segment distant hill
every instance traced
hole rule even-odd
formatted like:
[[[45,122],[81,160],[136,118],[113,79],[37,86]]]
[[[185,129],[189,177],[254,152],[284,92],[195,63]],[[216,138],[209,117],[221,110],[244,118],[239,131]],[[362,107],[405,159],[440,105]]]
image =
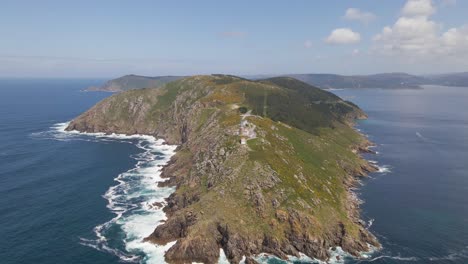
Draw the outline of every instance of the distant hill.
[[[392,89],[405,88],[419,88],[421,85],[426,84],[427,80],[423,77],[402,73],[382,73],[384,74],[366,75],[358,75],[348,76],[332,74],[293,74],[288,76],[298,79],[312,85],[327,89],[332,88],[388,88]]]
[[[104,85],[97,87],[90,87],[85,90],[88,91],[100,91],[115,92],[119,92],[136,89],[145,88],[151,88],[158,87],[166,83],[177,80],[183,78],[183,76],[163,76],[151,77],[135,75],[127,75],[114,79],[107,81]]]
[[[373,88],[396,89],[421,88],[421,85],[461,86],[462,87],[468,87],[468,72],[464,72],[462,73],[454,73],[422,76],[403,73],[388,73],[369,75],[353,75],[349,76],[332,74],[291,74],[286,76],[292,77],[307,83],[324,89],[337,88]]]
[[[417,89],[424,85],[460,86],[464,87],[468,87],[468,71],[461,73],[455,73],[431,75],[422,76],[418,75],[412,75],[405,73],[387,73],[368,75],[348,75],[326,74],[298,74],[280,75],[284,77],[291,77],[302,81],[310,85],[316,86],[324,89],[359,88],[407,89]],[[161,76],[153,77],[134,75],[127,75],[107,81],[104,85],[97,87],[89,87],[85,91],[96,91],[119,92],[136,89],[158,87],[169,82],[183,78],[186,76]],[[278,75],[255,75],[245,77],[251,80],[258,80],[273,77],[277,77]]]
[[[446,86],[453,86],[468,87],[468,72],[462,72],[460,73],[455,73],[443,74],[426,76],[425,78],[430,82],[430,84]]]

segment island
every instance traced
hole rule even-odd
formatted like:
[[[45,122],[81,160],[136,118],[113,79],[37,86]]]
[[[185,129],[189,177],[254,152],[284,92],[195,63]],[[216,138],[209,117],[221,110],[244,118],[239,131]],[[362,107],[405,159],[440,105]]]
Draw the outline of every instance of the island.
[[[66,130],[128,134],[142,134],[164,139],[169,144],[178,145],[177,152],[163,169],[162,176],[168,179],[160,185],[176,187],[168,199],[164,210],[168,218],[162,223],[155,223],[155,231],[145,240],[162,245],[176,241],[165,254],[167,263],[217,263],[222,249],[230,263],[238,263],[243,259],[248,263],[255,263],[254,256],[264,252],[283,259],[301,254],[320,260],[328,260],[332,249],[339,247],[355,257],[380,245],[376,238],[367,230],[365,222],[360,219],[359,200],[353,191],[362,176],[377,169],[359,154],[367,150],[372,143],[353,128],[355,120],[366,118],[366,114],[357,106],[333,94],[290,77],[278,77],[254,81],[230,75],[208,75],[187,77],[153,88],[130,90],[109,96],[71,122]]]

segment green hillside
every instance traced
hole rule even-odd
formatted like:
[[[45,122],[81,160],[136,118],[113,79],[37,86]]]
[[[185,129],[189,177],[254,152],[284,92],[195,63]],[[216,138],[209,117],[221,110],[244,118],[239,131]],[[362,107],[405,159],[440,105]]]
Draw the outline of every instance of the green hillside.
[[[366,115],[356,106],[330,93],[297,80],[285,77],[254,81],[226,75],[190,77],[168,83],[157,89],[141,89],[116,94],[104,100],[71,122],[68,128],[80,131],[152,135],[165,139],[170,144],[179,144],[179,150],[162,174],[169,179],[166,184],[176,186],[176,191],[171,195],[165,208],[169,220],[157,227],[148,240],[160,244],[177,241],[166,254],[166,260],[171,263],[195,262],[216,263],[221,247],[231,263],[238,263],[243,256],[251,257],[264,251],[284,259],[288,255],[298,256],[299,252],[325,261],[330,255],[330,248],[339,246],[354,255],[369,249],[369,244],[378,246],[378,242],[361,223],[359,216],[358,201],[350,190],[359,177],[375,169],[356,153],[370,143],[352,128],[354,118],[362,118]]]
[[[121,77],[107,81],[106,83],[101,86],[97,87],[90,87],[85,90],[88,91],[100,91],[115,92],[119,92],[136,89],[149,88],[155,88],[161,86],[166,83],[177,80],[183,78],[179,76],[165,76],[151,77],[135,75],[126,75]]]

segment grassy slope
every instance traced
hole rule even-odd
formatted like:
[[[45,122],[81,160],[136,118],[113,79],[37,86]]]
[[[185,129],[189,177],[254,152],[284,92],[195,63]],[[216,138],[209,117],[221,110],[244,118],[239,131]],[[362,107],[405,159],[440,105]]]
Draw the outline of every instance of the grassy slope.
[[[365,165],[365,161],[351,151],[355,146],[364,142],[363,138],[349,126],[350,117],[363,114],[357,107],[332,94],[290,78],[276,78],[255,82],[231,76],[196,76],[167,84],[159,89],[146,89],[129,91],[115,95],[101,103],[108,111],[92,118],[101,118],[106,127],[116,126],[117,132],[127,132],[136,127],[138,132],[150,134],[162,126],[170,126],[174,116],[188,123],[189,140],[176,155],[177,169],[171,169],[171,176],[176,176],[177,187],[174,200],[190,197],[197,197],[193,202],[179,206],[170,214],[179,215],[187,211],[197,215],[197,222],[190,226],[182,240],[188,242],[204,239],[217,230],[216,226],[222,224],[228,226],[237,235],[253,239],[267,235],[281,241],[288,240],[286,234],[293,229],[318,238],[328,237],[340,222],[345,226],[348,237],[358,240],[360,228],[349,215],[346,181],[350,171],[358,171]],[[227,131],[237,131],[240,120],[238,106],[247,107],[255,116],[248,117],[249,122],[255,125],[258,138],[248,141],[248,148],[240,147],[238,136]],[[281,220],[279,216],[288,214],[293,211],[299,212],[310,223],[304,226]],[[212,166],[202,170],[198,169],[201,160],[214,162]],[[230,154],[229,158],[218,158],[220,148]],[[170,137],[179,132],[178,128],[170,130]],[[272,174],[280,180],[272,183]],[[222,174],[230,169],[232,174]],[[141,107],[134,107],[140,101]]]
[[[86,90],[91,91],[107,91],[118,92],[136,89],[148,88],[152,88],[159,87],[169,82],[177,80],[184,77],[178,76],[164,76],[152,77],[133,75],[126,75],[121,77],[107,81],[106,83],[99,87],[90,87]]]
[[[349,168],[360,168],[365,162],[351,151],[353,147],[363,142],[363,138],[344,122],[343,115],[356,110],[354,106],[331,94],[294,80],[281,78],[257,82],[228,77],[221,80],[208,81],[207,85],[213,85],[213,92],[208,96],[201,99],[205,102],[218,102],[220,106],[235,104],[245,106],[259,116],[263,115],[264,103],[267,102],[267,118],[249,117],[250,122],[256,125],[261,137],[247,142],[250,149],[248,161],[232,160],[232,167],[239,167],[242,172],[236,182],[225,181],[216,187],[225,190],[222,199],[214,190],[205,187],[206,179],[202,179],[202,192],[200,201],[193,207],[196,211],[210,211],[209,217],[200,217],[197,227],[201,230],[215,222],[228,222],[231,228],[247,236],[258,233],[268,234],[281,240],[287,227],[275,221],[277,211],[294,209],[312,215],[317,225],[311,225],[308,233],[319,236],[342,221],[351,235],[358,236],[358,227],[349,219],[345,204],[348,200],[346,187],[343,183],[347,173],[343,168],[344,163]],[[278,190],[284,191],[285,195],[279,208],[274,208],[270,203],[266,204],[262,216],[256,215],[255,206],[244,198],[245,184],[249,177],[259,177],[252,174],[256,162],[269,165],[280,177],[281,183],[274,188],[263,190],[263,197],[268,201],[276,198]],[[226,111],[219,115],[223,125],[227,128],[239,123],[240,119],[238,112]],[[208,109],[199,118],[199,127],[204,126],[212,110]],[[229,149],[237,145],[238,139],[227,141],[224,148]],[[182,193],[190,190],[181,186],[177,192]],[[266,219],[272,219],[273,223]]]

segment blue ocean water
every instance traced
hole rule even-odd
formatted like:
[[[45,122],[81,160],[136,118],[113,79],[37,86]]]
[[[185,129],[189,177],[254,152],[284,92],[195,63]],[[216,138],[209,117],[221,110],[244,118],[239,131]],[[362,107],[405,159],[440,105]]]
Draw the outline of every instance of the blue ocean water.
[[[171,190],[154,190],[160,167],[167,159],[173,149],[149,138],[89,135],[78,135],[61,131],[63,124],[110,94],[79,92],[85,87],[98,84],[101,80],[0,80],[0,238],[0,263],[117,263],[124,260],[157,264],[161,259],[161,251],[140,243],[140,238],[152,230],[163,217],[152,203],[162,200]],[[373,223],[370,228],[384,245],[383,250],[375,253],[366,260],[347,260],[346,263],[468,263],[468,113],[465,109],[468,102],[468,88],[427,87],[423,90],[391,90],[369,89],[336,91],[337,94],[360,105],[369,115],[369,119],[359,122],[358,127],[377,145],[375,149],[380,154],[365,156],[377,162],[382,169],[382,173],[375,173],[365,180],[359,191],[360,198],[365,202],[362,206],[364,219]]]
[[[143,241],[165,217],[160,205],[169,194],[173,192],[173,188],[157,188],[157,182],[164,180],[159,177],[161,168],[170,158],[176,147],[167,145],[151,136],[88,134],[64,131],[68,121],[110,94],[80,92],[83,88],[94,84],[99,80],[1,80],[0,84],[1,114],[0,122],[4,125],[0,131],[0,183],[0,218],[1,222],[0,263],[115,263],[120,261],[131,262],[161,263],[165,247],[158,247]]]
[[[371,229],[377,236],[383,245],[383,250],[377,253],[368,261],[356,261],[362,263],[468,263],[468,88],[427,86],[422,90],[390,90],[374,89],[340,90],[334,92],[343,98],[355,102],[368,113],[369,119],[359,122],[358,127],[378,146],[374,149],[380,154],[365,156],[370,159],[389,169],[389,173],[372,173],[360,191],[360,198],[365,202],[362,206],[364,217],[369,220],[374,219]]]

